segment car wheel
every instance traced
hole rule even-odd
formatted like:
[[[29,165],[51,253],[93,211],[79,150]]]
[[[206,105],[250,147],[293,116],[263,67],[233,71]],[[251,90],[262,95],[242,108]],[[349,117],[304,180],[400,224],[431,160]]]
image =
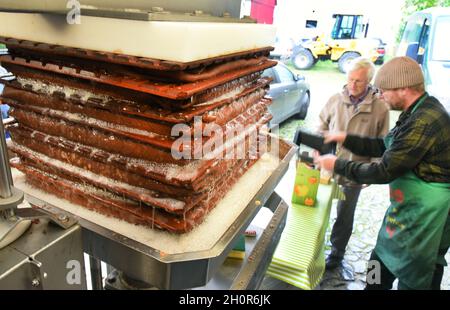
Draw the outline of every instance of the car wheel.
[[[295,116],[296,119],[304,120],[306,118],[310,102],[310,94],[307,92],[306,92],[302,100],[302,104],[300,105],[300,109],[298,113]]]
[[[310,69],[315,63],[313,54],[308,49],[302,48],[301,49],[296,54],[291,57],[291,60],[295,68],[299,69],[304,70]]]
[[[350,63],[355,59],[361,56],[359,53],[355,52],[347,52],[342,55],[339,60],[338,63],[339,70],[343,73],[347,73]]]

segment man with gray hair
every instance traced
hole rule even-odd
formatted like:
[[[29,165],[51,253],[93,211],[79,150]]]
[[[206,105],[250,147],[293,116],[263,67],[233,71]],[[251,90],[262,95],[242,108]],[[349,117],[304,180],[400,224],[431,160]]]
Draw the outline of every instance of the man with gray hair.
[[[326,134],[325,142],[336,141],[356,154],[368,156],[382,156],[378,163],[366,163],[338,158],[333,155],[326,155],[315,158],[316,164],[359,183],[378,184],[389,183],[390,191],[390,203],[379,232],[377,242],[371,256],[367,276],[367,289],[391,289],[394,279],[398,278],[398,289],[439,289],[446,263],[445,256],[450,246],[450,116],[439,101],[424,91],[424,78],[420,65],[410,57],[396,57],[383,65],[377,73],[375,84],[381,91],[382,96],[393,110],[402,111],[395,126],[384,139],[367,137],[343,132]]]
[[[375,68],[372,62],[365,58],[359,57],[352,62],[347,74],[347,83],[340,92],[331,97],[319,115],[320,120],[319,131],[345,131],[351,133],[381,137],[385,136],[389,128],[389,110],[385,102],[380,99],[377,92],[370,84],[375,72]],[[362,186],[343,177],[338,177],[338,183],[342,186],[346,199],[337,203],[337,217],[330,238],[332,246],[331,253],[326,260],[326,269],[331,270],[341,265],[347,245],[352,233],[355,210]],[[339,145],[337,152],[338,157],[343,159],[370,162],[373,158],[366,156],[357,156]]]

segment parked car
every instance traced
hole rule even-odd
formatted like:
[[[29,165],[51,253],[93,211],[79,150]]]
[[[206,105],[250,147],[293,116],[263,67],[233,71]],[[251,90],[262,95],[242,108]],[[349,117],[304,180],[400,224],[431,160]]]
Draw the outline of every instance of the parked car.
[[[3,80],[7,81],[11,80],[15,78],[11,73],[7,71],[4,67],[0,66],[0,79]],[[5,104],[0,100],[0,106],[1,116],[2,120],[8,118],[9,116],[9,109],[10,109],[9,105]],[[3,83],[0,83],[0,95],[3,93],[4,85]],[[9,132],[7,130],[6,134],[6,138],[9,138],[10,136]]]
[[[268,95],[273,101],[269,108],[269,110],[273,116],[273,118],[270,123],[270,127],[280,123],[293,116],[299,119],[303,119],[306,117],[310,102],[310,87],[303,76],[293,73],[287,66],[280,62],[276,66],[265,70],[263,76],[271,77],[273,80],[270,85],[270,89]]]
[[[289,60],[291,56],[294,43],[291,39],[276,37],[274,46],[274,50],[270,52],[270,58],[282,61],[283,63],[287,63]]]

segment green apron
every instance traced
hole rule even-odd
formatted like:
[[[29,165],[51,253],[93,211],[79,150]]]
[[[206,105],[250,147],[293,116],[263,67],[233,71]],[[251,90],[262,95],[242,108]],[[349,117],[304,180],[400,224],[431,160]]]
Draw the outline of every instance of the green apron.
[[[386,212],[381,228],[378,235],[377,243],[374,250],[388,269],[406,286],[413,289],[430,289],[434,270],[437,263],[446,266],[445,256],[450,244],[450,222],[449,218],[450,202],[450,183],[434,183],[426,182],[416,176],[414,172],[410,171],[389,184],[390,190],[390,200],[391,204]],[[385,144],[387,148],[391,145],[395,131],[395,127],[385,138]],[[412,114],[422,104],[427,96],[421,99],[412,110]]]

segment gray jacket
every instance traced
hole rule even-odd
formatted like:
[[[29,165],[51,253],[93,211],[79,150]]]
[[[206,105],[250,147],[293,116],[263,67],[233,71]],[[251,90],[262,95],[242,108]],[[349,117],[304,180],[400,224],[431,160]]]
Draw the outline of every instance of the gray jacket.
[[[387,133],[389,129],[389,109],[386,103],[380,99],[376,91],[370,89],[367,95],[362,102],[357,105],[352,104],[344,86],[343,91],[332,96],[322,110],[319,116],[320,120],[319,130],[332,132],[341,131],[362,136],[379,137],[384,137]],[[337,156],[348,160],[357,161],[369,162],[374,159],[368,157],[364,157],[353,154],[342,146],[338,146]],[[349,181],[339,178],[339,184],[348,184]]]

